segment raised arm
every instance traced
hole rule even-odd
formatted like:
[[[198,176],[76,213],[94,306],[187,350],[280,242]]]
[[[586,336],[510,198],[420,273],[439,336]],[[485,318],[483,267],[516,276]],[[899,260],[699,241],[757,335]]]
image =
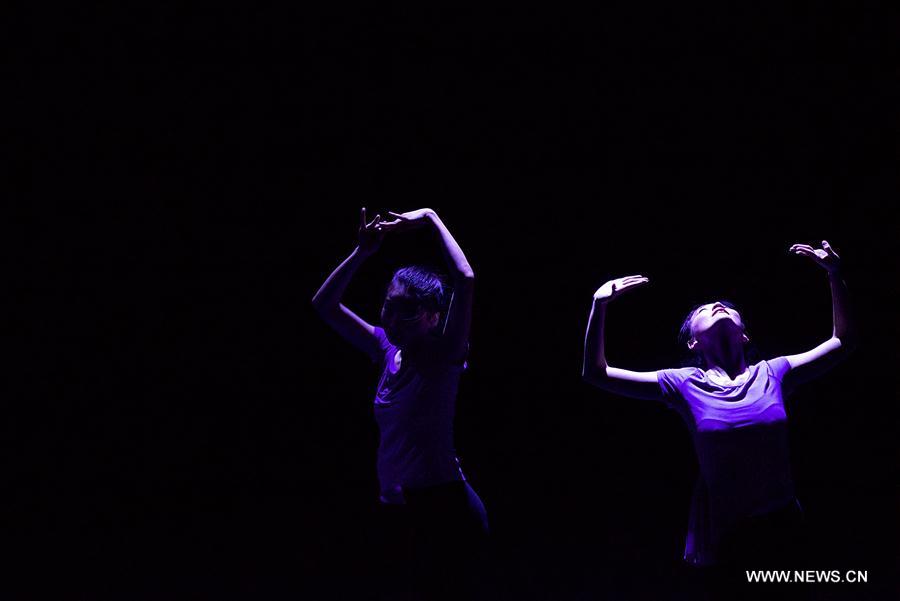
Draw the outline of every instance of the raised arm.
[[[648,278],[638,275],[608,281],[595,292],[585,340],[583,370],[582,376],[587,382],[606,390],[634,398],[657,400],[661,399],[661,392],[658,384],[656,372],[638,372],[608,366],[605,355],[605,324],[607,303],[629,289],[649,282]]]
[[[799,382],[813,378],[828,370],[847,355],[856,343],[856,328],[850,310],[846,285],[841,275],[840,258],[827,241],[822,240],[822,248],[816,249],[806,244],[795,244],[789,249],[792,253],[809,258],[825,270],[829,281],[832,299],[833,328],[831,337],[811,350],[798,354],[786,356],[792,372],[792,380]]]
[[[440,343],[442,350],[452,362],[462,361],[466,354],[471,323],[474,288],[474,272],[460,246],[435,211],[427,208],[400,214],[389,212],[396,220],[382,224],[384,231],[421,226],[430,226],[437,232],[450,275],[452,288],[452,294]]]
[[[366,223],[366,210],[362,207],[360,215],[359,241],[357,248],[335,269],[318,290],[312,300],[312,304],[323,320],[327,323],[345,339],[374,359],[378,358],[380,347],[372,326],[341,303],[341,299],[353,276],[362,263],[378,249],[383,238],[380,214],[370,222]]]

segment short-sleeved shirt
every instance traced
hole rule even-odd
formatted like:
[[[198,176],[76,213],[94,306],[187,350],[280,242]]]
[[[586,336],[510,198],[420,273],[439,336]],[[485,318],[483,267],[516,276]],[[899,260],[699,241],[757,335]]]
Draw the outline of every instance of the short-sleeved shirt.
[[[718,547],[724,537],[743,519],[767,513],[796,501],[789,463],[786,415],[781,382],[791,367],[784,356],[750,365],[747,379],[725,386],[711,381],[704,370],[692,367],[657,371],[657,377],[665,403],[680,414],[691,432],[698,460],[700,473],[692,500],[684,554],[685,561],[699,565],[716,564]]]
[[[442,360],[408,356],[388,340],[382,328],[376,327],[374,332],[380,343],[382,373],[378,384],[374,401],[374,412],[380,436],[377,458],[377,467],[381,501],[387,503],[404,503],[402,488],[416,488],[454,481],[465,480],[453,445],[453,423],[459,380],[466,367],[465,363],[455,364]]]

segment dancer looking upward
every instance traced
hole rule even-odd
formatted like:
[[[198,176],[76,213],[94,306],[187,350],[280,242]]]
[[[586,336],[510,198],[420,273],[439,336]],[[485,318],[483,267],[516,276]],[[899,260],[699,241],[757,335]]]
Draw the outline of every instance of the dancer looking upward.
[[[719,564],[739,565],[748,560],[771,560],[787,549],[788,534],[801,518],[790,472],[784,397],[794,384],[819,375],[844,357],[853,343],[854,332],[838,255],[826,240],[820,248],[795,243],[789,252],[809,259],[825,271],[830,285],[833,309],[833,328],[830,337],[807,352],[750,363],[745,352],[749,337],[740,312],[731,304],[721,300],[699,305],[690,311],[681,327],[681,341],[695,356],[699,366],[640,372],[610,366],[606,358],[604,332],[608,304],[624,293],[649,282],[641,274],[608,281],[595,292],[585,340],[583,379],[605,390],[629,397],[662,401],[681,415],[692,435],[700,471],[691,506],[683,560],[698,567]]]

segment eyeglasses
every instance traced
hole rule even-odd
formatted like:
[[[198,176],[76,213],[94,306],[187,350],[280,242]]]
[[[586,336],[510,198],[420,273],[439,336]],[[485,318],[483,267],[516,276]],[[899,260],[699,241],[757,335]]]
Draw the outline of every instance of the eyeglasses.
[[[420,318],[425,309],[416,298],[391,298],[385,300],[382,310],[384,314],[394,316],[398,319],[405,321],[414,321]]]

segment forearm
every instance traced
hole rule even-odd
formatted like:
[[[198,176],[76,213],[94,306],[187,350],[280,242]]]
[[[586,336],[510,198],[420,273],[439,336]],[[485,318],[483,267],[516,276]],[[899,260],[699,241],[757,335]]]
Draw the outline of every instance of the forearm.
[[[833,336],[839,339],[844,343],[851,344],[855,338],[856,334],[856,330],[852,314],[850,308],[847,288],[840,271],[829,271],[828,276],[832,299],[833,327]]]
[[[341,299],[353,276],[367,256],[357,247],[329,276],[313,297],[312,302],[315,308],[322,313],[338,309]]]
[[[474,272],[468,262],[464,253],[452,235],[436,213],[431,211],[428,216],[439,236],[446,260],[454,280],[458,282],[461,280],[474,278]]]
[[[583,372],[583,377],[605,377],[608,365],[605,356],[605,326],[606,304],[595,299],[591,311],[585,338]]]

